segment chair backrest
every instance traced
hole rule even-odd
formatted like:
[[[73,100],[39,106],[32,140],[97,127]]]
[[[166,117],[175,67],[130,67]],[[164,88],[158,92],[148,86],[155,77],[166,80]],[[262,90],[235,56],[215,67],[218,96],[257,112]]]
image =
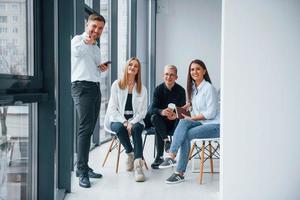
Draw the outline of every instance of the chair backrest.
[[[112,134],[117,134],[115,132],[111,130],[110,126],[111,122],[110,121],[108,112],[106,112],[104,120],[104,129],[107,133],[108,132]]]

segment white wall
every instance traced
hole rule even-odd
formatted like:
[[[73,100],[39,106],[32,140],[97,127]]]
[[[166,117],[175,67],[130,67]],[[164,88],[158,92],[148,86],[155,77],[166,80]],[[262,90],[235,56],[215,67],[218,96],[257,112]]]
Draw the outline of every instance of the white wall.
[[[300,91],[299,87],[300,81],[300,0],[253,0],[249,1],[223,0],[223,22],[224,28],[223,36],[224,42],[222,60],[222,136],[222,155],[221,194],[224,200],[300,200]]]
[[[200,59],[204,61],[208,68],[209,73],[216,88],[220,88],[220,71],[221,49],[221,7],[222,1],[220,0],[157,0],[157,15],[156,46],[156,85],[162,82],[163,67],[167,64],[175,64],[179,69],[179,82],[185,89],[188,66],[193,59]]]

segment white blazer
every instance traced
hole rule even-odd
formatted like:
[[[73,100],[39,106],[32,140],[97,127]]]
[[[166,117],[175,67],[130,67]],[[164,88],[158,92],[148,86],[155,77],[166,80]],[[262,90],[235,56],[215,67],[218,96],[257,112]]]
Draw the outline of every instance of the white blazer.
[[[111,94],[108,105],[107,112],[106,114],[109,116],[109,121],[112,122],[119,122],[123,123],[128,120],[124,117],[125,106],[127,99],[128,94],[128,90],[126,87],[124,90],[120,89],[119,85],[118,84],[119,80],[115,80],[117,81],[114,81],[111,87]],[[132,93],[132,101],[133,113],[133,117],[127,121],[133,124],[138,123],[138,122],[144,125],[143,119],[145,118],[147,111],[147,92],[146,88],[142,85],[142,90],[140,95],[136,90],[136,85],[135,83]]]

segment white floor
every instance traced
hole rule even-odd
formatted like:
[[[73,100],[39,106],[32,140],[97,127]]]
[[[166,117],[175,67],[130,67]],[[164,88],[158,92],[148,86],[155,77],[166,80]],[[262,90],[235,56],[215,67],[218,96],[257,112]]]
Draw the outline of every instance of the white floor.
[[[146,147],[144,151],[144,155],[149,168],[148,172],[145,169],[146,182],[138,183],[134,181],[134,173],[125,171],[125,164],[126,154],[122,152],[120,161],[119,172],[117,175],[115,172],[115,165],[117,156],[116,152],[112,152],[108,158],[106,165],[102,169],[102,163],[105,155],[108,149],[108,144],[105,144],[97,148],[90,152],[90,166],[97,172],[101,172],[105,176],[101,179],[91,179],[92,187],[87,189],[82,188],[78,186],[78,177],[77,179],[73,173],[72,180],[72,192],[68,194],[65,199],[68,200],[97,200],[101,199],[116,200],[128,199],[133,200],[151,200],[155,199],[178,200],[190,200],[194,198],[205,200],[219,200],[219,173],[215,173],[212,177],[209,173],[204,173],[203,182],[202,186],[199,183],[199,173],[191,173],[191,162],[189,163],[185,177],[185,181],[182,183],[171,185],[164,183],[164,180],[170,176],[174,169],[163,169],[155,170],[150,167],[153,160],[153,137],[148,137]],[[218,171],[218,160],[215,164],[215,171]],[[208,162],[206,162],[205,172],[209,169]]]

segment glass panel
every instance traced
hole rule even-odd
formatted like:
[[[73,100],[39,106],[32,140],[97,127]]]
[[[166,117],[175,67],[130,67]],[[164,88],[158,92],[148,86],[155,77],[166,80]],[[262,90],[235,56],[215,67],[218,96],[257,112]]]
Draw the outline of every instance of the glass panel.
[[[101,59],[104,62],[110,60],[110,34],[111,36],[110,29],[110,22],[109,1],[107,0],[100,0],[100,14],[104,16],[106,23],[105,28],[100,39],[100,43]],[[110,70],[105,71],[107,72],[101,73],[101,92],[102,96],[101,100],[100,121],[100,141],[103,141],[111,137],[111,135],[105,132],[103,128],[104,119],[105,113],[107,107],[110,94]]]
[[[93,8],[93,0],[84,0],[85,4],[91,8]]]
[[[36,181],[31,177],[36,177],[36,169],[35,171],[36,163],[36,156],[33,156],[35,144],[34,139],[37,139],[34,136],[36,132],[32,125],[34,121],[32,116],[36,116],[36,111],[32,112],[34,106],[26,104],[28,105],[12,106],[1,106],[0,109],[1,124],[0,129],[1,132],[0,139],[0,199],[29,200],[34,199],[35,195],[33,193]]]
[[[11,0],[5,1],[0,1],[0,74],[27,75],[33,75],[33,70],[32,59],[29,60],[28,55],[32,55],[29,49],[34,49],[28,47],[28,44],[32,43],[32,39],[28,38],[28,36],[31,36],[32,26],[32,13],[28,9],[32,9],[32,1],[28,0],[17,0],[19,1]],[[29,17],[28,12],[30,15]]]
[[[119,0],[118,3],[118,77],[121,78],[119,77],[123,74],[123,70],[126,63],[128,52],[127,54],[128,44],[128,22],[129,18],[128,11],[128,0]]]

